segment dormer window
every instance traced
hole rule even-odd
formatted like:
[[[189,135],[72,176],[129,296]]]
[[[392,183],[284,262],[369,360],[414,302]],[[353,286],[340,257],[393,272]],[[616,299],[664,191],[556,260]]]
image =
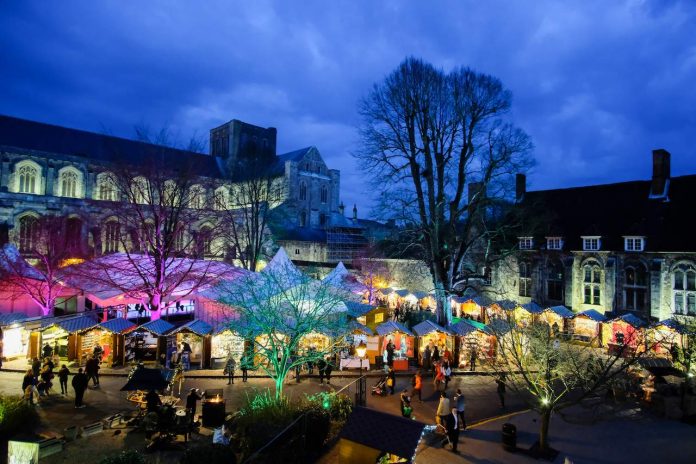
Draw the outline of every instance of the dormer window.
[[[519,237],[519,249],[522,250],[531,250],[533,247],[533,237]]]
[[[546,237],[547,241],[547,249],[550,250],[562,250],[563,246],[563,242],[562,237]]]
[[[583,250],[586,251],[596,251],[600,250],[601,246],[601,236],[582,236]]]
[[[625,243],[625,251],[644,251],[644,237],[627,236],[624,237]]]

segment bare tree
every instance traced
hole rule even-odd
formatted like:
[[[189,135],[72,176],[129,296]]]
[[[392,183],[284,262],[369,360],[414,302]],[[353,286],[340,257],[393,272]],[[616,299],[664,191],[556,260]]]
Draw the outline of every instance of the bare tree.
[[[220,284],[217,289],[221,302],[235,308],[238,317],[230,322],[231,329],[252,342],[256,356],[260,361],[253,364],[264,371],[274,380],[277,399],[283,395],[283,384],[288,374],[294,369],[333,354],[339,349],[341,338],[347,331],[346,309],[342,293],[337,291],[330,283],[313,280],[304,275],[298,276],[296,269],[290,269],[289,265],[271,271],[245,275],[233,281]],[[315,334],[322,334],[328,337],[326,345],[309,349],[300,345],[306,337]]]
[[[25,216],[18,239],[19,249],[11,244],[5,244],[0,252],[0,271],[2,275],[2,284],[12,297],[27,296],[40,307],[44,316],[53,314],[56,301],[66,294],[66,288],[59,277],[60,269],[67,264],[70,258],[80,258],[79,247],[79,231],[72,230],[67,223],[67,217],[49,215],[38,217]],[[34,266],[30,265],[27,260],[33,261]]]
[[[500,232],[500,222],[490,223],[499,216],[493,213],[503,205],[502,200],[509,197],[514,174],[526,170],[530,165],[531,142],[526,134],[506,120],[511,104],[511,96],[498,79],[466,68],[459,68],[446,73],[419,59],[408,58],[380,83],[376,84],[360,105],[362,149],[356,155],[365,171],[371,175],[381,192],[382,217],[394,217],[411,228],[412,244],[419,246],[432,274],[437,303],[438,322],[446,325],[451,319],[449,295],[460,273],[467,269],[466,262],[479,259]]]
[[[552,414],[577,403],[605,389],[630,367],[636,364],[648,352],[642,330],[636,330],[625,335],[624,344],[611,354],[592,347],[594,343],[580,345],[562,341],[546,323],[533,323],[520,326],[511,315],[508,319],[496,319],[490,325],[497,337],[497,356],[494,365],[500,376],[499,380],[528,401],[530,407],[541,416],[539,438],[540,451],[545,454],[549,449],[549,427]]]

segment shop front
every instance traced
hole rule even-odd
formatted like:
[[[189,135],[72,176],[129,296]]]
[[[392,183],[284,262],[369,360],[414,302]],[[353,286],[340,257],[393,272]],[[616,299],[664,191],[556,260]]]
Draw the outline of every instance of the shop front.
[[[476,361],[484,361],[494,360],[496,355],[496,348],[497,344],[495,335],[489,330],[487,326],[477,321],[466,319],[462,319],[457,323],[448,327],[455,335],[455,352],[456,366],[462,368],[471,368],[472,353]]]
[[[514,302],[510,300],[500,300],[491,304],[485,308],[485,312],[486,320],[481,322],[489,324],[491,320],[496,319],[507,320],[512,317],[513,317],[512,312],[516,309],[518,305]]]
[[[370,347],[372,344],[373,358],[378,354],[379,341],[379,337],[374,337],[374,331],[356,321],[353,320],[349,322],[349,332],[345,338],[345,345],[339,353],[339,369],[342,370],[345,368],[362,367],[369,371],[370,365]],[[358,355],[356,349],[362,342],[366,345],[366,355],[362,360]]]
[[[550,329],[554,334],[567,333],[570,331],[570,322],[575,314],[564,306],[560,305],[559,306],[555,306],[544,309],[539,315],[538,321],[547,324]]]
[[[438,350],[441,356],[448,350],[454,360],[454,333],[429,320],[426,320],[416,325],[412,329],[416,337],[418,353],[418,364],[422,366],[423,352],[428,345],[432,351],[434,347],[438,347]]]
[[[610,320],[603,324],[603,339],[607,340],[607,345],[609,354],[631,355],[644,349],[645,339],[645,323],[637,317],[629,313]]]
[[[687,330],[685,326],[675,319],[667,319],[653,324],[647,331],[648,342],[651,351],[659,355],[669,357],[673,347],[683,348],[686,341]]]
[[[218,330],[213,332],[211,338],[211,367],[215,369],[224,368],[228,356],[231,354],[239,369],[241,365],[241,359],[245,349],[245,339],[225,325],[222,325]]]
[[[35,331],[30,334],[29,351],[29,358],[37,357],[42,359],[48,352],[55,358],[56,357],[70,361],[74,361],[83,362],[80,357],[81,337],[80,333],[94,327],[99,323],[93,318],[86,315],[80,315],[67,318],[53,318],[42,321],[41,326]]]
[[[571,322],[572,339],[575,340],[587,343],[591,343],[595,346],[604,346],[602,335],[602,324],[606,321],[606,317],[602,314],[595,310],[590,309],[582,312],[575,315]]]
[[[28,317],[23,313],[9,313],[0,315],[0,339],[2,342],[2,348],[0,351],[0,355],[3,359],[8,360],[15,359],[21,357],[26,357],[29,344],[30,333],[21,322]]]
[[[134,330],[138,327],[132,322],[122,318],[111,319],[81,333],[81,335],[79,359],[85,359],[95,353],[95,347],[101,347],[101,358],[103,363],[108,366],[121,366],[125,365],[125,335]]]
[[[453,312],[456,317],[472,319],[480,322],[485,320],[485,312],[486,308],[490,303],[486,298],[478,296],[474,297],[459,296],[451,298]]]
[[[185,353],[190,351],[188,363],[184,355],[182,360],[185,369],[189,366],[197,366],[202,369],[210,368],[211,358],[211,337],[212,327],[205,322],[198,320],[193,320],[172,330],[167,334],[168,346],[167,358],[169,361],[171,354],[171,347],[174,346],[179,354]]]
[[[514,319],[517,325],[521,327],[525,327],[531,324],[536,321],[539,315],[543,312],[543,308],[534,301],[528,303],[516,306],[514,310]]]
[[[379,336],[379,353],[381,353],[382,359],[386,361],[387,357],[387,347],[390,342],[394,347],[394,351],[393,366],[395,371],[400,370],[408,370],[409,360],[414,358],[415,348],[415,335],[402,324],[394,321],[389,321],[377,326],[375,330]]]
[[[124,359],[126,364],[141,362],[156,362],[167,353],[167,338],[165,334],[174,329],[173,325],[159,318],[158,320],[148,322],[125,335]]]

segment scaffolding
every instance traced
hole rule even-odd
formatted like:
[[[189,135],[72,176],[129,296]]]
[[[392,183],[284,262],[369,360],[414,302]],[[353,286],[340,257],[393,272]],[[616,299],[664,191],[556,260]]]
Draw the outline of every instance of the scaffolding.
[[[344,225],[336,225],[326,229],[326,235],[328,255],[327,260],[331,263],[339,263],[337,262],[351,263],[358,258],[367,246],[368,242],[362,227],[352,227]]]

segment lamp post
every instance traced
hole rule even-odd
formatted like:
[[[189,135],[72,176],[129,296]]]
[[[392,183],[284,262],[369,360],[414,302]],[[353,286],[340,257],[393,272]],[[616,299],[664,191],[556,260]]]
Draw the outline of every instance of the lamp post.
[[[367,349],[365,342],[361,340],[359,344],[356,348],[356,352],[359,358],[360,364],[360,376],[358,380],[358,384],[356,394],[356,405],[361,406],[366,406],[366,379],[363,373],[363,361],[365,357]]]

